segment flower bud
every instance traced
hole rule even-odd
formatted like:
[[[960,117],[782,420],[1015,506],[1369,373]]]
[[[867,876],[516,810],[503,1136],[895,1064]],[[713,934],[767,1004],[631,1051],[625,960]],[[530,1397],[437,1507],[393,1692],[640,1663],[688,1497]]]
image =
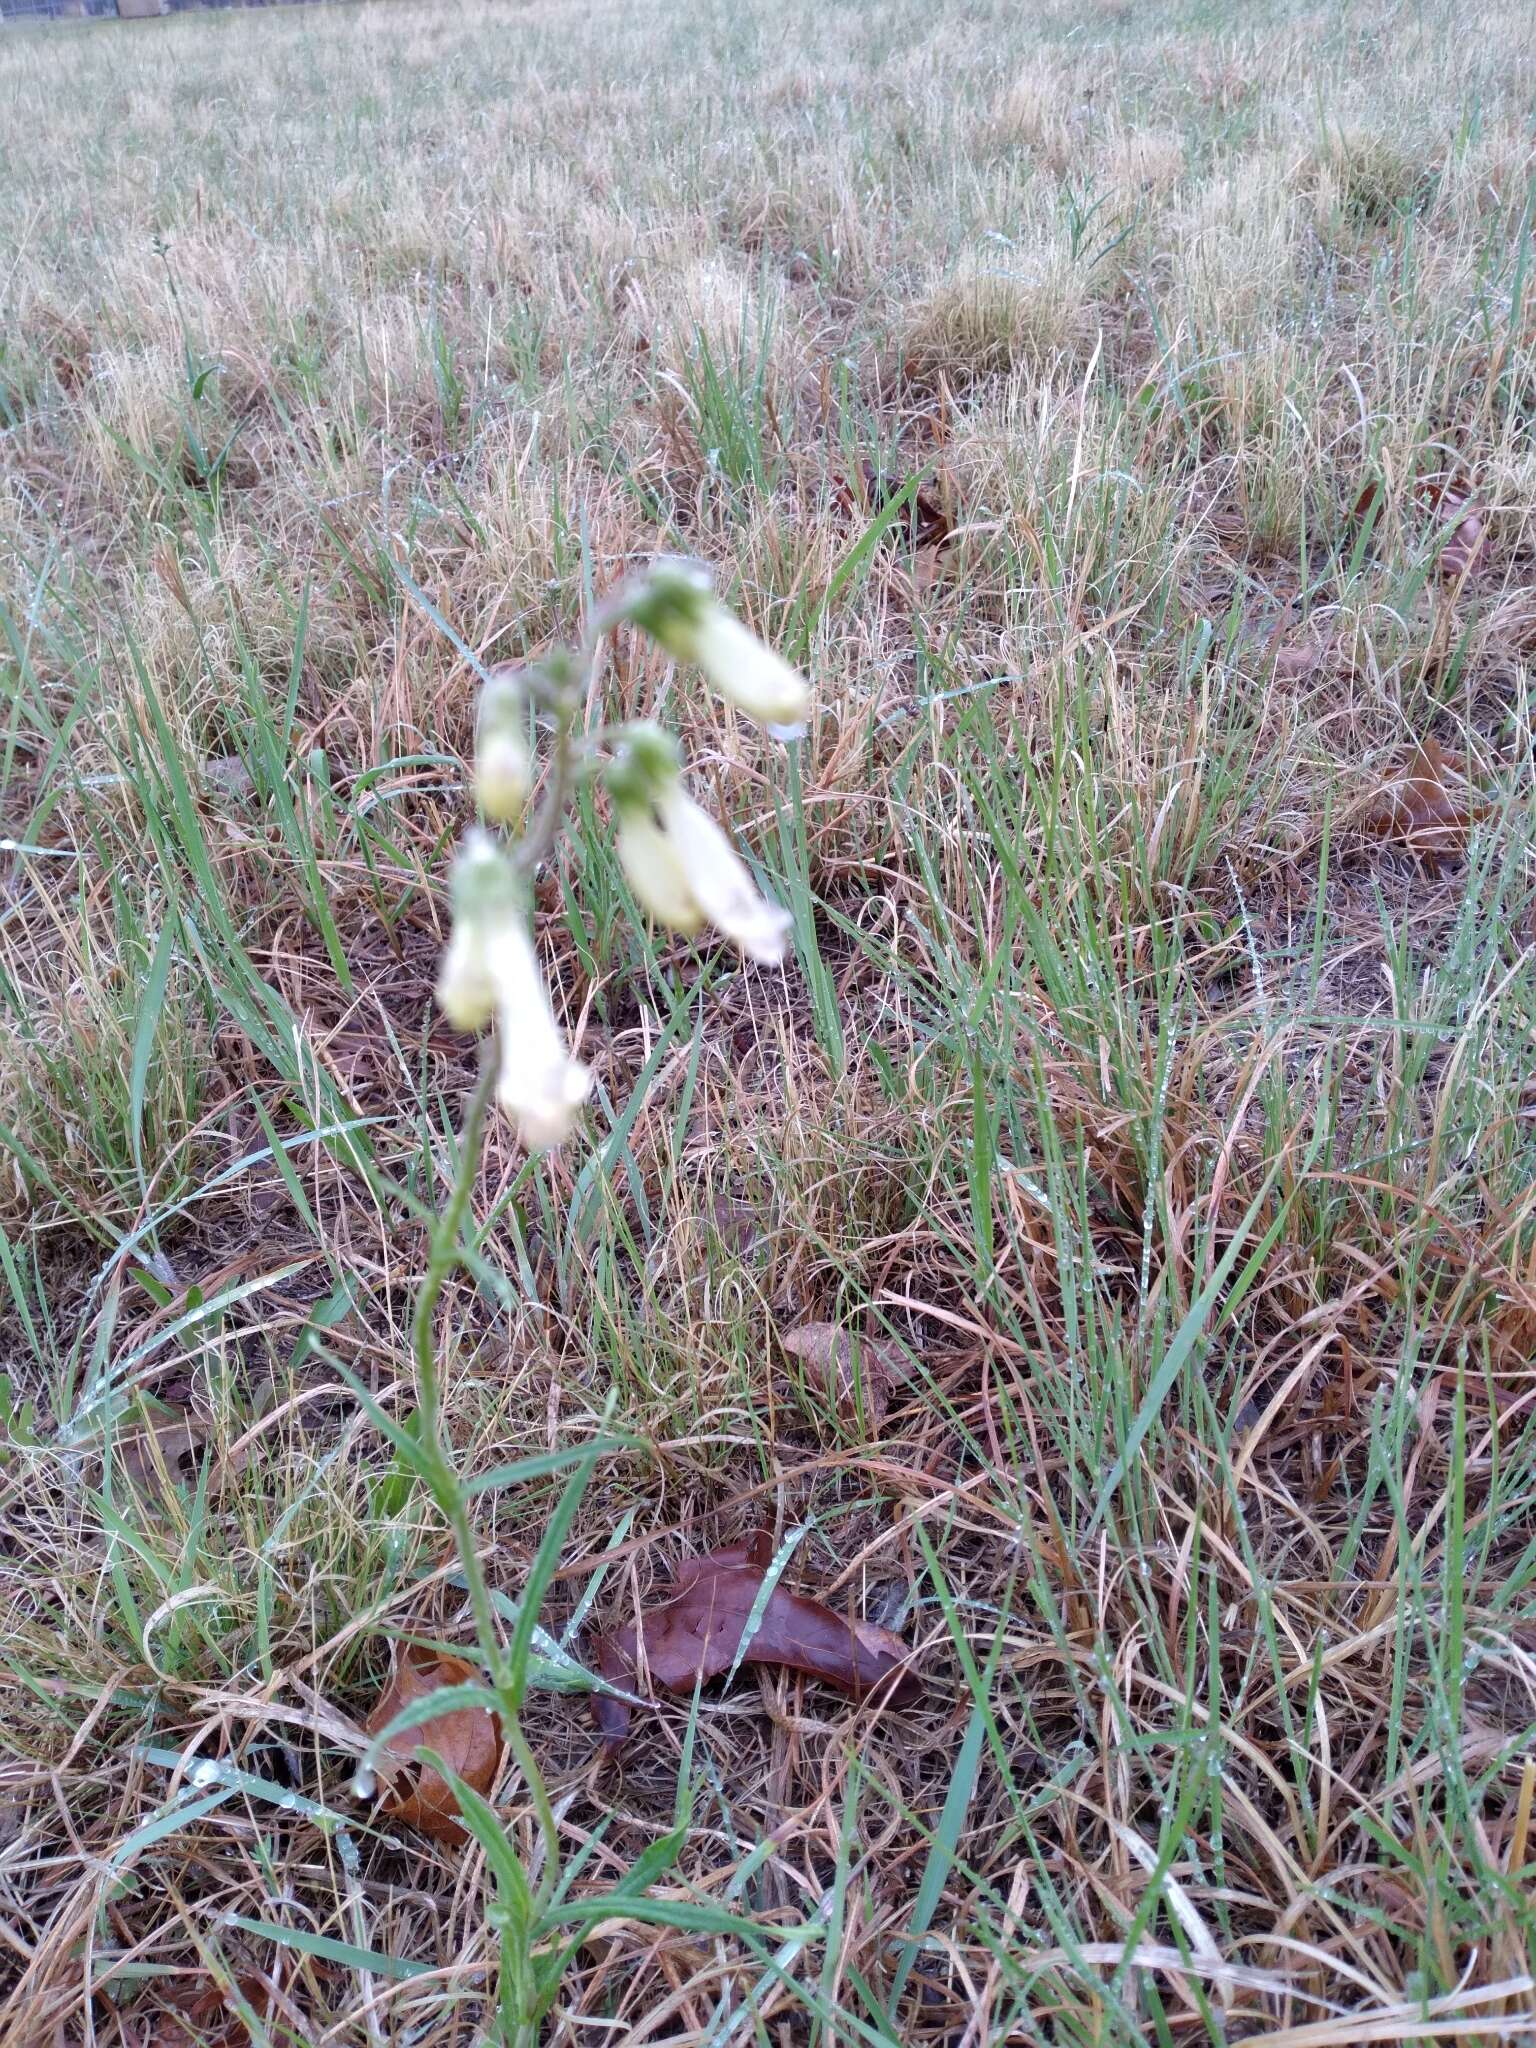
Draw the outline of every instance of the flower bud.
[[[526,749],[520,740],[509,734],[498,734],[481,742],[476,756],[476,792],[481,811],[495,823],[513,824],[521,817],[530,789],[530,765]]]
[[[520,818],[531,787],[531,767],[524,735],[524,693],[513,672],[496,671],[481,692],[476,749],[476,795],[484,815],[495,823],[511,824]]]

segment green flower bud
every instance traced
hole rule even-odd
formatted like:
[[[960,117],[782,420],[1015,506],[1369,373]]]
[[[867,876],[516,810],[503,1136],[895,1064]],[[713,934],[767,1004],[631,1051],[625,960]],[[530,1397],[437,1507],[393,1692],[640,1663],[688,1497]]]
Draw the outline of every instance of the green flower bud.
[[[531,766],[525,739],[526,702],[523,685],[515,670],[496,670],[481,691],[476,746],[476,795],[483,813],[495,823],[515,823],[521,816],[531,788]]]
[[[620,811],[644,810],[652,806],[677,785],[681,766],[680,750],[674,738],[651,722],[637,722],[625,728],[617,754],[604,771],[604,783]]]

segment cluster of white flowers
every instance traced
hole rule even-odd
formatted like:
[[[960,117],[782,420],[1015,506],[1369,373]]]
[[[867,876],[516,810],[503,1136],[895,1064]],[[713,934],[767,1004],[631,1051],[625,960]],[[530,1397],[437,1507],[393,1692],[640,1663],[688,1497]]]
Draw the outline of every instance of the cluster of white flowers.
[[[481,1033],[494,1023],[498,1034],[497,1098],[531,1151],[551,1147],[567,1136],[591,1088],[591,1072],[570,1054],[555,1018],[532,942],[524,887],[508,854],[489,833],[476,829],[466,840],[454,869],[452,930],[436,986],[439,1004],[455,1028]],[[721,827],[685,792],[676,741],[652,724],[622,727],[603,777],[617,816],[617,854],[637,901],[656,920],[688,936],[711,924],[753,960],[775,965],[784,958],[791,924],[790,914],[761,895]],[[625,594],[612,615],[641,628],[676,659],[697,665],[721,696],[782,735],[802,730],[812,702],[805,679],[746,630],[711,594],[707,575],[692,563],[660,563]],[[493,823],[511,825],[522,819],[534,776],[526,738],[530,704],[524,677],[498,669],[482,691],[477,732],[476,787],[481,811]]]

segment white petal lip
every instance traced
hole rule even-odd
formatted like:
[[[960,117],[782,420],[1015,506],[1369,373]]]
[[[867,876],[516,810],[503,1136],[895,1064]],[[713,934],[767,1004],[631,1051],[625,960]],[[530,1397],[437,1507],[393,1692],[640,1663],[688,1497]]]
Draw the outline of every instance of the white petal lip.
[[[805,679],[776,653],[761,642],[725,608],[710,600],[688,636],[690,654],[720,694],[763,724],[798,724],[810,716],[811,694]]]
[[[698,909],[750,957],[765,964],[778,964],[784,957],[792,921],[789,913],[763,898],[721,827],[679,787],[661,802],[664,826]]]
[[[698,931],[704,916],[672,839],[644,810],[633,810],[620,816],[616,845],[621,864],[642,907],[661,922],[686,935]]]
[[[544,1150],[561,1142],[569,1133],[591,1088],[591,1070],[571,1059],[553,1014],[529,935],[517,924],[509,923],[494,932],[487,949],[489,970],[496,985],[500,1060],[497,1101],[516,1122],[522,1141],[531,1150]]]
[[[580,1108],[591,1091],[591,1073],[585,1066],[562,1057],[558,1068],[547,1070],[531,1100],[526,1077],[509,1084],[504,1066],[497,1093],[499,1103],[515,1121],[523,1144],[530,1152],[555,1148],[569,1136]]]

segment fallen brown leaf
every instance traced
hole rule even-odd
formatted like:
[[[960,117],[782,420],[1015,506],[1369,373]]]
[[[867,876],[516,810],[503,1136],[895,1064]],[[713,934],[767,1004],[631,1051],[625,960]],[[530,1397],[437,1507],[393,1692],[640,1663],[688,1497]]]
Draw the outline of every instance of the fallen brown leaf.
[[[1401,840],[1432,870],[1461,851],[1472,822],[1487,814],[1488,805],[1471,800],[1465,792],[1465,777],[1462,765],[1432,738],[1424,741],[1416,750],[1405,777],[1387,786],[1369,819],[1369,827],[1377,836]]]
[[[1424,502],[1434,516],[1437,533],[1450,532],[1438,556],[1439,573],[1447,581],[1459,581],[1481,566],[1488,549],[1482,511],[1464,485],[1447,480],[1432,480],[1423,487]]]
[[[768,1243],[768,1228],[761,1213],[751,1205],[724,1194],[715,1197],[710,1209],[710,1224],[723,1250],[744,1262],[760,1257]]]
[[[856,1346],[850,1334],[829,1322],[809,1322],[780,1335],[783,1350],[802,1361],[809,1381],[846,1416],[857,1418],[861,1413],[871,1427],[878,1427],[888,1409],[891,1387],[909,1376],[907,1362],[893,1343],[863,1340]]]
[[[1465,481],[1445,476],[1422,478],[1415,488],[1415,499],[1421,513],[1432,518],[1434,539],[1447,535],[1437,557],[1439,573],[1447,581],[1457,582],[1480,568],[1486,556],[1487,544],[1484,513]],[[1383,487],[1374,479],[1361,491],[1353,507],[1352,520],[1361,525],[1384,509]]]
[[[942,546],[952,535],[953,523],[940,496],[931,488],[919,487],[906,511],[905,523],[915,548]],[[877,513],[883,511],[905,486],[903,480],[887,480],[881,477],[874,464],[866,458],[861,466],[870,511]]]
[[[1332,651],[1332,643],[1322,636],[1307,634],[1297,642],[1278,646],[1273,654],[1272,671],[1275,680],[1282,681],[1308,679],[1324,671]]]
[[[49,331],[46,338],[49,366],[64,392],[74,393],[90,379],[92,364],[92,343],[90,334],[78,323],[55,315],[47,324]]]
[[[490,1792],[499,1771],[503,1746],[501,1734],[489,1710],[460,1706],[388,1739],[378,1769],[383,1807],[389,1815],[438,1840],[458,1845],[467,1839],[449,1783],[419,1756],[423,1748],[434,1750],[465,1783],[483,1795]],[[378,1733],[407,1706],[428,1693],[477,1680],[478,1672],[464,1659],[403,1643],[397,1649],[391,1678],[365,1725],[370,1736]]]
[[[945,560],[942,544],[924,545],[914,551],[911,572],[914,589],[918,596],[925,595],[936,586],[943,571]]]
[[[153,1415],[116,1436],[112,1452],[115,1473],[139,1493],[162,1495],[168,1485],[194,1484],[209,1430],[186,1410]]]
[[[173,1489],[196,1485],[213,1426],[182,1405],[149,1409],[145,1408],[120,1424],[111,1442],[113,1473],[148,1504],[166,1505]],[[209,1471],[208,1492],[214,1495],[245,1462],[244,1455],[213,1458]]]
[[[929,487],[920,487],[895,523],[894,532],[905,537],[916,552],[941,549],[953,535],[953,521],[940,493]],[[872,516],[884,512],[905,488],[906,479],[884,476],[867,457],[860,462],[857,483],[842,475],[833,478],[835,493],[844,512],[851,515],[857,508]],[[928,580],[932,581],[932,554],[927,555],[930,566]]]
[[[249,2048],[251,2034],[227,1988],[211,1981],[172,1994],[161,2010],[147,2017],[148,2032],[129,2036],[137,2048]],[[272,2017],[278,1991],[267,1979],[252,1974],[237,1979],[238,1995],[263,2021]]]
[[[742,1651],[742,1637],[771,1561],[772,1545],[761,1531],[747,1543],[726,1546],[680,1566],[669,1597],[643,1615],[639,1628],[628,1622],[595,1645],[598,1670],[612,1683],[633,1691],[646,1683],[673,1692],[691,1692],[696,1684],[727,1673],[737,1662],[777,1665],[818,1678],[855,1697],[868,1696],[899,1704],[916,1697],[921,1682],[907,1666],[910,1650],[899,1636],[874,1624],[847,1620],[822,1603],[776,1584],[767,1599],[758,1627]],[[605,1751],[613,1755],[626,1737],[632,1712],[628,1702],[594,1692],[593,1709]]]
[[[1372,480],[1360,492],[1352,508],[1352,519],[1357,524],[1362,524],[1375,512],[1379,511],[1382,500],[1382,489],[1379,482]]]

